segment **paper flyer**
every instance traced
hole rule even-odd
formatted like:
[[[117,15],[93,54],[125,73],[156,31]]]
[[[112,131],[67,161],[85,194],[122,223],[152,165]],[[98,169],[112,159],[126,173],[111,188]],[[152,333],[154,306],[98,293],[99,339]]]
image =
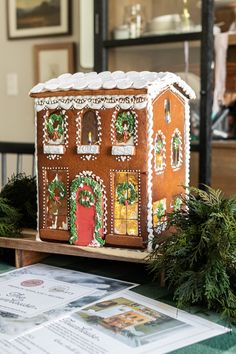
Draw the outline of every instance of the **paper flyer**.
[[[55,354],[112,354],[143,354],[145,353],[160,354],[169,352],[214,336],[226,333],[228,329],[194,315],[189,314],[170,306],[147,298],[129,291],[117,295],[113,295],[108,298],[97,302],[71,314],[71,315],[52,322],[28,334],[17,338],[11,342],[1,341],[0,346],[5,354],[15,354],[19,353],[24,354]]]
[[[18,277],[8,280],[0,282],[0,312],[4,311],[13,314],[30,318],[34,316],[39,315],[44,312],[63,305],[83,297],[88,296],[95,292],[96,290],[76,285],[63,281],[58,281],[49,279],[44,276],[39,276],[28,274],[23,274]]]
[[[28,331],[32,331],[39,326],[43,325],[49,321],[52,321],[86,305],[94,302],[114,293],[134,287],[136,284],[86,273],[51,266],[42,264],[37,264],[8,272],[0,275],[0,338],[5,339],[12,339]],[[53,292],[55,299],[51,301]]]

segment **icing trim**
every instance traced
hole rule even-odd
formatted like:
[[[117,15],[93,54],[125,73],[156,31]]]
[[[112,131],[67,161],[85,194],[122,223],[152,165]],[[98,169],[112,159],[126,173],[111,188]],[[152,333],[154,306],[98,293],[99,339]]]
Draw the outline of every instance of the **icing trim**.
[[[63,96],[40,98],[35,98],[35,108],[38,113],[43,110],[54,109],[66,109],[64,110],[72,109],[76,109],[81,110],[85,108],[94,109],[109,109],[117,107],[121,109],[131,109],[129,108],[138,109],[142,109],[146,107],[147,103],[147,96],[145,95],[102,95],[97,96],[93,95],[89,96],[83,96],[80,95],[76,96]]]
[[[152,243],[154,235],[153,232],[153,222],[152,201],[152,189],[153,171],[152,164],[154,147],[153,136],[153,112],[152,95],[150,94],[148,98],[147,113],[147,135],[148,155],[147,166],[148,170],[147,183],[147,223],[148,243],[147,247],[148,251],[152,251]]]

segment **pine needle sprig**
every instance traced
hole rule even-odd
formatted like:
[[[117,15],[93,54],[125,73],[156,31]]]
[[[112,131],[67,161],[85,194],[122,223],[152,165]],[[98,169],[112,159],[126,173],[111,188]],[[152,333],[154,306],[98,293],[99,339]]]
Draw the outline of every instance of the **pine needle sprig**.
[[[6,236],[4,237],[13,236],[18,236],[19,234],[19,223],[20,217],[21,217],[19,213],[15,208],[10,206],[8,200],[0,197],[0,236]]]
[[[20,211],[21,216],[20,223],[20,228],[36,228],[37,212],[37,197],[36,178],[34,177],[28,176],[24,173],[19,173],[21,174],[14,175],[9,179],[7,184],[3,188],[1,191],[0,196],[7,199],[9,203],[9,205]]]
[[[173,291],[173,296],[177,303],[177,306],[188,306],[192,304],[198,304],[219,312],[231,320],[236,318],[236,227],[236,197],[226,198],[220,190],[215,190],[209,187],[205,186],[205,191],[194,188],[189,188],[185,197],[182,198],[182,207],[179,211],[168,214],[168,227],[176,228],[171,236],[159,242],[158,238],[154,239],[153,250],[149,256],[148,265],[149,271],[156,277],[164,271],[166,283],[170,290]]]

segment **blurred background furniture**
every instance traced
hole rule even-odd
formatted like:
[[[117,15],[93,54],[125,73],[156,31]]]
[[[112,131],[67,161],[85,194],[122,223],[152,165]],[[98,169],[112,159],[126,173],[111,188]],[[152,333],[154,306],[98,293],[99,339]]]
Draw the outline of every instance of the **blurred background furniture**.
[[[7,181],[7,178],[14,174],[18,174],[24,172],[29,175],[35,176],[35,163],[34,154],[35,148],[33,143],[28,143],[6,142],[0,142],[1,169],[1,186],[5,185]],[[29,165],[31,165],[31,170],[29,170]]]
[[[123,5],[130,5],[129,0],[119,2],[119,7],[117,10],[115,0],[94,0],[94,59],[95,71],[114,70],[127,70],[173,71],[177,72],[182,71],[177,65],[177,55],[175,49],[182,49],[182,60],[184,67],[184,71],[188,72],[190,65],[195,64],[197,59],[198,71],[200,78],[200,123],[199,144],[192,145],[191,149],[199,154],[198,184],[211,184],[211,144],[212,132],[211,125],[213,92],[213,71],[214,43],[213,29],[214,23],[214,0],[205,0],[200,2],[186,1],[178,2],[182,20],[187,25],[179,30],[174,29],[165,33],[146,34],[135,38],[113,39],[112,32],[117,21],[119,21],[119,8],[125,9]],[[144,4],[151,17],[156,13],[160,13],[160,7],[156,8],[157,2],[153,1],[149,1]],[[199,24],[193,27],[191,16],[194,16],[197,11]],[[154,50],[159,50],[155,56],[149,55],[149,51]],[[196,57],[194,49],[199,48],[200,41],[200,52]],[[192,6],[192,10],[191,15],[186,6]],[[178,7],[174,7],[172,11],[176,12]],[[131,64],[127,68],[127,62]],[[150,60],[154,57],[155,61]],[[164,68],[167,64],[168,69]],[[190,63],[188,60],[190,56]]]

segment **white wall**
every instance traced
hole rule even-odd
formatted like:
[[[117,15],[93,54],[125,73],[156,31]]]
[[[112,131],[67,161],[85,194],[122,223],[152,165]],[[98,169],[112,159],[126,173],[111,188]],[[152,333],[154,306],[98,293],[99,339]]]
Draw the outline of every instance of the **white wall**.
[[[72,35],[68,36],[29,39],[7,40],[7,12],[6,5],[7,1],[1,0],[0,3],[0,108],[0,141],[34,142],[34,122],[33,99],[28,96],[28,92],[34,84],[33,77],[33,46],[36,44],[53,43],[73,41],[76,43],[77,54],[77,58],[79,57],[78,53],[79,33],[79,0],[73,0],[72,16],[73,26]],[[6,76],[10,73],[16,73],[18,78],[18,96],[8,96],[6,92]],[[77,63],[77,68],[79,67]]]

